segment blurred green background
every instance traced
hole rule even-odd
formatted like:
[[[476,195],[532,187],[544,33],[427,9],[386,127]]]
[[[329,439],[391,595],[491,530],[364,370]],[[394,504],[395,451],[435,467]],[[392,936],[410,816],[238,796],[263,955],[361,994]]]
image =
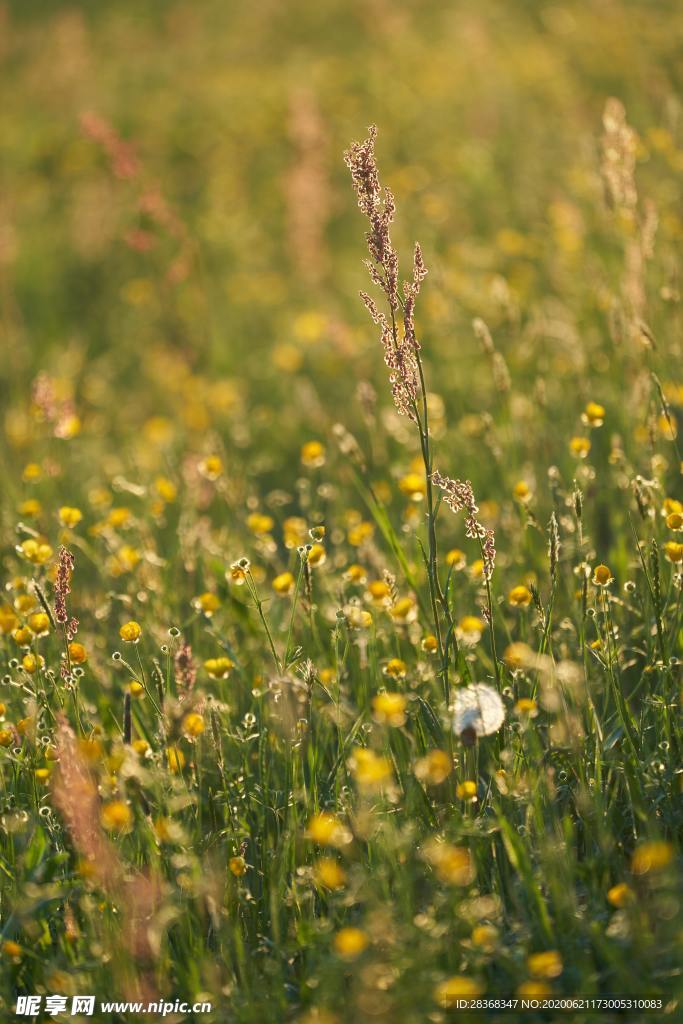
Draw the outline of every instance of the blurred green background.
[[[431,272],[420,307],[419,324],[433,387],[442,397],[450,426],[491,405],[491,386],[470,327],[472,316],[484,316],[529,396],[542,376],[544,412],[518,405],[522,424],[547,419],[571,432],[578,410],[562,400],[570,386],[585,400],[628,378],[629,366],[605,350],[610,305],[619,289],[624,238],[603,205],[599,163],[600,120],[607,96],[620,97],[639,136],[639,183],[658,206],[660,259],[652,275],[650,327],[671,332],[672,265],[681,237],[680,87],[683,22],[676,2],[390,2],[383,0],[273,3],[215,2],[56,3],[30,1],[0,7],[1,89],[0,297],[5,356],[0,367],[5,423],[12,446],[25,451],[33,438],[24,410],[32,379],[43,369],[73,396],[83,423],[82,453],[127,439],[153,416],[165,416],[191,435],[237,423],[236,445],[250,451],[250,465],[281,479],[283,461],[299,448],[302,430],[320,434],[349,409],[359,379],[372,380],[384,399],[386,384],[375,333],[356,295],[364,285],[362,224],[342,161],[342,150],[374,121],[380,130],[378,158],[399,205],[395,239],[406,256],[418,237]]]

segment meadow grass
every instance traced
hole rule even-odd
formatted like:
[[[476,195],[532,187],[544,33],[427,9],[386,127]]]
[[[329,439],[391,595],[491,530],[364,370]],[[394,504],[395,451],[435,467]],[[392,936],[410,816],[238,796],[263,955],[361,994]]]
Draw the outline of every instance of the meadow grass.
[[[99,999],[211,1002],[211,1014],[169,1014],[165,1020],[329,1023],[455,1021],[458,998],[659,997],[665,1011],[634,1010],[632,1020],[679,1019],[681,1001],[681,600],[683,541],[680,249],[681,238],[680,21],[666,3],[499,4],[330,3],[326,8],[147,2],[141,5],[5,6],[0,78],[15,101],[1,111],[4,186],[0,209],[2,599],[0,603],[0,1008],[11,1021],[17,994],[96,994]],[[533,1014],[489,1007],[485,1019],[612,1020],[611,1011]]]

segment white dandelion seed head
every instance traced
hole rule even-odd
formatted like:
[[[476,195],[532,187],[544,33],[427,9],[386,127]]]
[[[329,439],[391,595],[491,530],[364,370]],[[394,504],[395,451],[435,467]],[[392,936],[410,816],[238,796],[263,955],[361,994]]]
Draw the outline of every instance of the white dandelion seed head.
[[[485,684],[474,684],[459,689],[456,693],[453,708],[453,727],[456,734],[460,735],[467,730],[471,730],[478,736],[485,736],[496,732],[501,726],[505,718],[505,709],[500,696],[496,690]]]

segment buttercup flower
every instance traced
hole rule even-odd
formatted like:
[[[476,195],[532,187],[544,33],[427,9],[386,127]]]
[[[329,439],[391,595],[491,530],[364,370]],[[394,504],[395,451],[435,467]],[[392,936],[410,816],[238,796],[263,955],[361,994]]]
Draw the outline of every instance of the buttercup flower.
[[[527,960],[527,968],[529,972],[534,978],[543,979],[549,979],[557,977],[563,972],[563,963],[560,954],[555,949],[531,954]]]
[[[576,436],[571,438],[569,445],[571,453],[576,457],[581,459],[585,459],[589,453],[591,448],[591,442],[587,437]]]
[[[272,586],[274,591],[281,596],[287,596],[292,593],[295,587],[296,581],[292,573],[288,571],[278,575],[273,579]]]
[[[346,960],[352,960],[357,958],[367,947],[369,943],[369,938],[366,932],[358,928],[352,927],[347,927],[340,930],[335,936],[333,942],[334,949],[338,956]]]
[[[314,867],[314,877],[318,885],[324,888],[335,890],[343,888],[346,883],[347,877],[346,873],[343,868],[334,858],[325,857],[318,860]]]
[[[122,640],[126,642],[134,643],[138,641],[142,634],[142,628],[136,621],[131,620],[120,627],[119,634]]]
[[[227,678],[231,670],[234,666],[233,662],[225,656],[204,660],[203,666],[208,675],[213,678],[220,679]]]
[[[405,677],[407,669],[406,663],[402,660],[398,658],[391,658],[386,664],[383,670],[384,674],[395,679],[401,679]]]
[[[212,482],[217,480],[224,472],[222,458],[216,455],[210,455],[201,460],[198,465],[199,472],[204,478]]]
[[[46,541],[29,537],[18,546],[17,551],[31,563],[37,565],[42,565],[49,561],[53,554],[53,549]]]
[[[680,564],[683,560],[683,543],[668,541],[663,545],[666,559],[674,564]]]
[[[360,787],[371,788],[379,787],[392,776],[392,768],[391,761],[386,757],[377,754],[369,748],[355,747],[348,762],[349,768],[353,775],[355,780]]]
[[[399,727],[405,724],[406,719],[405,710],[407,702],[406,698],[403,694],[397,693],[382,692],[378,694],[373,698],[372,703],[375,720],[381,724],[387,724],[395,727]]]
[[[508,602],[514,607],[525,607],[529,606],[532,600],[532,595],[529,589],[523,585],[518,585],[513,587],[508,594]]]
[[[188,736],[195,738],[202,734],[205,728],[203,716],[195,712],[191,712],[184,716],[182,723],[182,731]]]
[[[274,528],[274,521],[272,517],[266,514],[256,513],[252,513],[247,518],[246,522],[250,531],[257,536],[261,536],[269,533]]]
[[[449,550],[446,555],[446,564],[454,570],[460,570],[465,568],[467,560],[464,552],[459,549],[455,548]]]
[[[417,473],[408,473],[400,479],[398,485],[401,492],[413,501],[421,501],[425,495],[426,491],[426,482],[424,476]]]
[[[351,842],[351,834],[338,817],[328,812],[323,811],[315,815],[309,820],[306,832],[306,837],[316,843],[325,846],[342,847]]]
[[[235,878],[243,877],[247,870],[247,865],[243,856],[238,855],[230,858],[228,864],[231,873]]]
[[[624,882],[622,882],[610,888],[607,893],[607,898],[610,904],[615,907],[620,909],[630,904],[634,900],[635,895],[632,889]]]
[[[217,595],[211,592],[205,592],[193,599],[192,603],[196,610],[200,611],[209,618],[220,608],[221,604],[220,600]]]
[[[82,512],[77,508],[68,506],[64,506],[59,509],[58,516],[61,525],[70,528],[74,528],[82,519]]]
[[[608,587],[614,580],[614,579],[608,566],[601,564],[595,568],[592,579],[593,584],[600,587]]]
[[[529,646],[522,642],[514,642],[508,646],[503,653],[503,659],[508,668],[513,670],[522,668],[531,663],[533,656],[533,652]]]
[[[123,834],[132,831],[133,815],[129,806],[124,802],[120,800],[115,800],[103,806],[101,814],[101,821],[104,828],[110,831]]]
[[[68,646],[69,656],[71,663],[77,665],[81,665],[87,661],[87,651],[84,645],[78,642],[71,642]]]
[[[28,621],[29,628],[37,636],[44,636],[49,632],[50,622],[49,616],[45,613],[41,612],[37,612],[29,616]]]
[[[601,405],[593,401],[587,403],[581,418],[588,426],[595,427],[599,427],[603,424],[605,416],[605,408]]]
[[[429,785],[439,785],[446,779],[452,770],[453,764],[450,756],[447,752],[440,749],[435,749],[428,752],[416,762],[414,769],[416,777],[421,781]]]
[[[320,441],[310,441],[303,445],[300,456],[302,464],[308,468],[321,468],[325,463],[325,447]]]
[[[477,800],[477,786],[476,781],[468,780],[458,784],[456,788],[456,797],[470,803]]]
[[[674,849],[671,843],[659,840],[643,842],[634,851],[631,863],[631,870],[636,875],[642,875],[663,870],[674,860]]]
[[[457,1006],[459,1000],[468,999],[475,999],[483,994],[484,989],[482,985],[474,979],[463,975],[457,975],[447,979],[439,984],[434,991],[434,998],[437,1004],[445,1009]]]

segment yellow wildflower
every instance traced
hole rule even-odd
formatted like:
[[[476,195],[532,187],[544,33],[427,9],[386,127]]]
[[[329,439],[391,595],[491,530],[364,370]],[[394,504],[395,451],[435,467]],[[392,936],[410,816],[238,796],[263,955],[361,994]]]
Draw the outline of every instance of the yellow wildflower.
[[[168,504],[173,503],[177,497],[177,487],[172,481],[165,477],[159,475],[154,482],[154,488],[161,499]]]
[[[30,674],[34,674],[38,670],[43,668],[45,664],[44,658],[40,655],[36,655],[32,653],[27,653],[22,660],[22,666],[25,671]]]
[[[475,999],[482,995],[484,990],[481,984],[474,979],[461,975],[455,975],[439,983],[434,990],[434,998],[437,1004],[443,1008],[448,1009],[456,1006],[459,1000],[466,999]]]
[[[355,584],[363,584],[366,582],[367,574],[365,569],[360,565],[354,563],[348,566],[344,573],[344,579],[348,582]]]
[[[202,715],[195,712],[191,712],[184,716],[182,723],[182,729],[185,734],[191,737],[196,738],[204,732],[205,724]]]
[[[664,550],[666,559],[674,564],[680,564],[683,560],[683,543],[669,541],[664,544]]]
[[[22,479],[26,482],[33,482],[41,478],[43,471],[41,466],[36,463],[28,463],[24,468],[22,475]]]
[[[535,717],[537,713],[537,704],[532,698],[521,698],[515,703],[514,710],[517,715],[521,717]]]
[[[110,510],[107,517],[107,525],[115,529],[119,529],[125,527],[133,517],[130,509],[126,507],[115,507]]]
[[[18,551],[31,563],[37,565],[43,565],[53,556],[53,550],[49,544],[44,540],[32,538],[28,538],[21,543],[18,547]]]
[[[667,867],[672,861],[674,857],[674,848],[670,842],[654,840],[642,843],[633,853],[631,864],[631,870],[636,875],[643,875],[652,871],[657,872]]]
[[[220,600],[217,595],[211,592],[205,592],[193,599],[192,603],[195,609],[202,612],[209,618],[220,608],[221,604]]]
[[[424,636],[421,642],[421,648],[425,653],[434,654],[438,651],[438,642],[436,636],[432,634]]]
[[[471,780],[467,780],[458,784],[456,788],[456,797],[467,802],[474,802],[477,798],[477,785],[475,781]]]
[[[417,604],[415,600],[412,596],[406,596],[398,599],[390,610],[390,614],[392,618],[397,624],[402,625],[413,622],[417,617]]]
[[[222,459],[216,455],[209,455],[200,461],[198,465],[198,469],[201,475],[206,479],[212,482],[216,481],[223,473],[224,469]]]
[[[576,457],[582,459],[586,458],[590,451],[591,447],[591,442],[587,437],[575,436],[570,439],[569,445],[571,453]]]
[[[272,583],[273,590],[281,596],[288,596],[294,590],[296,581],[292,573],[288,571],[286,571],[275,577]]]
[[[318,543],[314,543],[308,552],[307,560],[310,567],[318,567],[324,564],[326,557],[326,552],[324,546]]]
[[[75,641],[68,644],[69,657],[72,664],[81,665],[87,661],[87,652],[85,646],[81,643]]]
[[[185,765],[186,761],[185,756],[182,750],[176,746],[169,746],[166,751],[169,770],[174,774],[181,772]]]
[[[142,628],[136,621],[131,620],[120,627],[119,634],[123,641],[133,643],[138,642],[142,634]]]
[[[473,944],[490,953],[496,947],[499,935],[498,929],[489,924],[482,924],[474,927],[471,937]]]
[[[28,499],[19,505],[19,512],[21,516],[29,518],[38,518],[42,513],[42,504],[36,499]]]
[[[464,552],[459,549],[455,548],[448,551],[446,555],[446,564],[450,567],[457,571],[463,569],[466,565],[466,556]]]
[[[325,857],[319,859],[314,866],[314,878],[318,885],[324,888],[335,890],[343,888],[346,883],[347,878],[346,873],[343,868],[337,861],[332,858]]]
[[[10,605],[4,604],[6,605],[0,606],[0,631],[4,634],[12,633],[17,627],[19,623],[19,619]]]
[[[433,839],[427,842],[423,850],[423,854],[428,863],[433,867],[439,880],[449,884],[464,886],[468,885],[473,881],[475,873],[471,854],[467,848],[456,846]]]
[[[132,828],[133,820],[132,812],[129,806],[122,800],[115,800],[103,806],[101,813],[101,823],[105,829],[123,834],[130,832]]]
[[[523,585],[519,585],[512,588],[508,595],[508,602],[514,607],[525,607],[529,606],[532,600],[532,595],[529,589]]]
[[[460,619],[459,625],[459,629],[464,638],[471,643],[476,642],[481,638],[485,625],[483,621],[476,616],[470,615],[466,615]]]
[[[67,506],[62,506],[58,512],[59,521],[63,527],[74,528],[82,519],[82,513],[78,508]]]
[[[326,846],[341,847],[348,844],[352,837],[339,818],[330,812],[322,811],[312,817],[307,824],[306,837],[319,845]]]
[[[613,906],[620,909],[633,902],[635,895],[632,889],[624,882],[617,884],[609,889],[607,893],[607,900]]]
[[[531,954],[527,959],[527,968],[532,977],[539,979],[551,979],[559,976],[563,970],[563,964],[562,959],[558,951],[554,950],[549,950]]]
[[[248,516],[246,522],[247,526],[251,532],[257,536],[261,536],[270,532],[273,528],[274,522],[273,518],[269,515],[255,512]]]
[[[601,564],[595,568],[592,579],[592,581],[596,586],[605,587],[609,586],[614,580],[611,571],[608,566]]]
[[[20,646],[24,647],[29,645],[33,638],[33,634],[29,627],[23,626],[14,630],[12,634],[12,639]]]
[[[351,770],[358,785],[364,788],[372,788],[379,787],[392,776],[391,761],[386,757],[376,754],[372,749],[355,747],[348,762],[349,769]]]
[[[519,985],[516,991],[517,996],[521,998],[535,999],[539,999],[547,997],[551,995],[552,991],[551,987],[541,981],[535,980],[529,980]]]
[[[370,582],[366,596],[367,599],[376,605],[385,607],[390,604],[391,596],[391,588],[387,582],[383,580],[375,580]]]
[[[503,654],[503,659],[508,668],[513,669],[518,669],[528,665],[533,657],[533,652],[529,646],[522,642],[514,642],[507,646]]]
[[[240,855],[236,855],[231,857],[228,862],[228,866],[231,873],[235,878],[243,877],[247,870],[247,865],[244,857]]]
[[[292,516],[285,519],[283,523],[283,535],[285,547],[289,549],[295,548],[305,543],[307,534],[307,525],[304,519],[296,516]]]
[[[593,401],[587,403],[582,416],[583,422],[588,426],[597,428],[603,425],[605,414],[605,408],[601,405]]]
[[[321,468],[325,463],[325,458],[326,454],[324,445],[317,440],[313,440],[306,443],[302,446],[300,456],[302,464],[308,468]]]
[[[426,493],[426,482],[424,476],[417,473],[408,473],[400,479],[398,485],[401,492],[412,500],[418,502],[422,500]]]
[[[360,956],[367,947],[369,943],[369,938],[366,932],[358,928],[352,927],[346,927],[337,932],[333,941],[333,947],[338,956],[346,960],[352,960]]]
[[[33,633],[37,636],[41,636],[45,635],[49,632],[50,622],[49,616],[45,613],[41,612],[37,612],[29,616],[28,620],[28,624]]]
[[[358,547],[362,546],[365,542],[372,538],[374,531],[374,527],[372,523],[365,521],[361,521],[350,528],[347,535],[348,542],[351,546]]]
[[[398,658],[393,658],[388,661],[383,670],[385,674],[395,679],[405,678],[407,667],[405,662]]]
[[[372,703],[375,720],[381,724],[387,724],[394,727],[399,727],[405,724],[406,718],[405,712],[407,701],[405,696],[399,693],[381,692],[373,698]]]
[[[216,658],[208,659],[204,661],[203,666],[208,675],[213,678],[220,679],[227,678],[234,664],[228,657],[223,656]]]
[[[451,757],[445,750],[435,749],[428,752],[416,762],[414,769],[416,777],[421,781],[429,785],[439,785],[447,778],[453,768]]]

